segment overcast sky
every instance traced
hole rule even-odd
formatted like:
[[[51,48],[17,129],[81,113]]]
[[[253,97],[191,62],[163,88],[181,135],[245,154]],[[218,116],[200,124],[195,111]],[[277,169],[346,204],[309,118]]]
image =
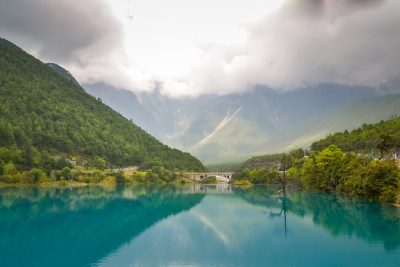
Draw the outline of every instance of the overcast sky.
[[[329,82],[353,85],[368,85],[375,86],[400,76],[400,0],[147,0],[0,0],[0,36],[13,42],[45,62],[55,62],[66,68],[82,83],[102,82],[136,92],[153,90],[158,87],[162,92],[171,96],[195,96],[206,93],[225,94],[248,90],[257,85],[265,85],[277,90],[290,90],[305,86]]]

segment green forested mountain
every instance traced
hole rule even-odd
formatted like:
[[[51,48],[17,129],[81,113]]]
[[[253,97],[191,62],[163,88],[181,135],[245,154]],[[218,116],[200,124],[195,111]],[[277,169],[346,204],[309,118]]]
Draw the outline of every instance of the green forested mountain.
[[[360,127],[351,131],[338,132],[329,135],[325,138],[315,142],[311,146],[311,150],[320,151],[333,144],[340,148],[341,150],[346,152],[351,151],[369,151],[373,148],[377,150],[379,157],[384,157],[386,153],[395,151],[400,148],[400,117],[392,117],[391,119],[384,121],[383,120],[378,123],[372,124],[364,124]]]
[[[205,169],[200,161],[189,154],[166,146],[127,119],[104,104],[100,100],[88,95],[82,88],[55,71],[49,66],[43,63],[6,40],[0,38],[0,163],[5,164],[11,161],[20,168],[43,167],[50,157],[63,158],[77,157],[83,163],[102,158],[111,166],[119,166],[136,165],[146,168],[157,166],[173,169],[199,171]]]

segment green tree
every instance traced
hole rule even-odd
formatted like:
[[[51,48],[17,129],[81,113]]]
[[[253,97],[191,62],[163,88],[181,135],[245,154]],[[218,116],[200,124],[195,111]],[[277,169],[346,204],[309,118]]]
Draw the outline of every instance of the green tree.
[[[2,121],[2,123],[0,123],[0,146],[4,146],[9,147],[13,144],[15,143],[15,139],[14,135],[13,128],[12,124],[10,122],[6,123],[6,121]]]
[[[235,179],[233,180],[248,180],[250,178],[251,172],[249,168],[245,168],[237,177],[236,174],[233,178]]]
[[[384,153],[387,153],[390,148],[394,146],[396,138],[395,140],[395,137],[391,134],[390,134],[383,132],[384,133],[380,133],[379,136],[380,141],[377,147],[380,151],[380,157],[381,159],[384,157]]]
[[[319,189],[329,191],[335,190],[341,177],[341,173],[343,152],[335,145],[330,145],[329,147],[323,150],[318,154],[316,159],[317,175],[317,181]]]
[[[123,172],[121,171],[117,172],[115,175],[117,185],[118,184],[124,184],[126,180],[126,179]]]
[[[106,161],[102,158],[98,156],[95,156],[93,160],[92,165],[96,168],[100,170],[104,170],[106,167]]]
[[[146,178],[145,175],[140,174],[142,173],[136,173],[136,172],[132,174],[132,179],[137,182],[140,183],[144,183],[146,182]]]
[[[54,168],[55,170],[56,163],[55,159],[46,151],[42,151],[41,154],[41,159],[40,164],[42,168],[49,177],[51,172]]]
[[[7,162],[12,161],[13,157],[11,151],[8,149],[4,147],[0,147],[0,160],[4,160],[2,161]]]
[[[376,161],[367,166],[365,174],[364,173],[365,178],[363,183],[366,196],[370,198],[374,198],[382,201],[389,202],[395,202],[394,196],[398,193],[400,178],[400,169],[394,161],[384,161],[376,160]]]
[[[71,169],[68,167],[64,167],[62,170],[60,176],[61,174],[62,179],[66,180],[70,180],[71,178]]]
[[[4,174],[4,168],[5,162],[4,161],[0,159],[0,176]]]
[[[70,167],[72,167],[71,163],[66,160],[66,159],[59,157],[55,162],[55,169],[60,170],[61,170],[66,167],[72,168]]]
[[[305,151],[301,148],[294,150],[289,153],[291,157],[293,157],[295,159],[300,159],[304,157]]]
[[[13,175],[17,174],[17,170],[15,166],[11,160],[10,162],[8,162],[4,167],[4,171],[3,169],[4,174],[9,175]]]
[[[43,174],[43,171],[39,169],[35,168],[33,168],[29,173],[29,177],[35,182],[39,181]]]
[[[319,190],[319,175],[320,177],[319,171],[317,167],[316,160],[316,156],[314,156],[309,159],[306,160],[301,170],[300,181],[300,183],[305,189],[310,190]]]
[[[169,182],[172,180],[172,176],[169,170],[164,169],[159,176],[160,179],[168,183]]]
[[[358,195],[362,194],[363,187],[362,182],[362,175],[364,171],[363,158],[358,159],[355,153],[347,153],[342,159],[341,178],[340,176],[339,183],[336,190],[347,194]]]

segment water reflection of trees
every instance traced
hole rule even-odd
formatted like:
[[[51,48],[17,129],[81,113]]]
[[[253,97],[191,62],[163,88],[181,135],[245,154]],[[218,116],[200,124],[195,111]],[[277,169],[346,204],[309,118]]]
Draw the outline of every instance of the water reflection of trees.
[[[286,215],[288,203],[289,201],[287,197],[280,197],[282,198],[277,198],[277,202],[281,205],[281,208],[279,212],[273,212],[271,209],[269,216],[270,218],[277,217],[282,217],[283,215],[284,231],[286,237],[287,235],[287,217]]]
[[[199,194],[181,194],[182,188],[178,187],[154,186],[112,187],[88,186],[90,187],[70,188],[12,187],[0,188],[0,257],[4,261],[7,256],[8,266],[85,266],[95,262],[127,242],[160,220],[167,217],[190,209],[199,203],[205,195]]]
[[[383,243],[386,250],[396,249],[400,247],[400,209],[393,207],[367,201],[361,198],[357,198],[333,194],[313,193],[298,191],[289,191],[286,200],[282,201],[278,201],[274,196],[277,188],[271,187],[258,186],[247,189],[235,189],[235,193],[239,194],[242,198],[252,204],[266,207],[270,209],[281,210],[284,216],[286,212],[289,214],[293,214],[300,217],[310,216],[314,224],[322,226],[326,230],[333,236],[338,236],[345,235],[350,237],[355,236],[366,241]],[[276,215],[281,212],[271,214]]]

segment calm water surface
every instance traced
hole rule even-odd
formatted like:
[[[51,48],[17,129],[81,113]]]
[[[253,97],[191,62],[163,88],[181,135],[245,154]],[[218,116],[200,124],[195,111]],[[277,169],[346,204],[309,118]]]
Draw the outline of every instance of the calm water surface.
[[[272,186],[258,186],[247,188],[233,188],[228,185],[190,185],[186,186],[144,186],[110,187],[91,186],[78,188],[0,187],[0,266],[400,266],[400,209],[369,202],[360,199],[334,195],[309,193],[300,191],[289,192],[287,198],[276,199],[272,196],[278,189]]]

